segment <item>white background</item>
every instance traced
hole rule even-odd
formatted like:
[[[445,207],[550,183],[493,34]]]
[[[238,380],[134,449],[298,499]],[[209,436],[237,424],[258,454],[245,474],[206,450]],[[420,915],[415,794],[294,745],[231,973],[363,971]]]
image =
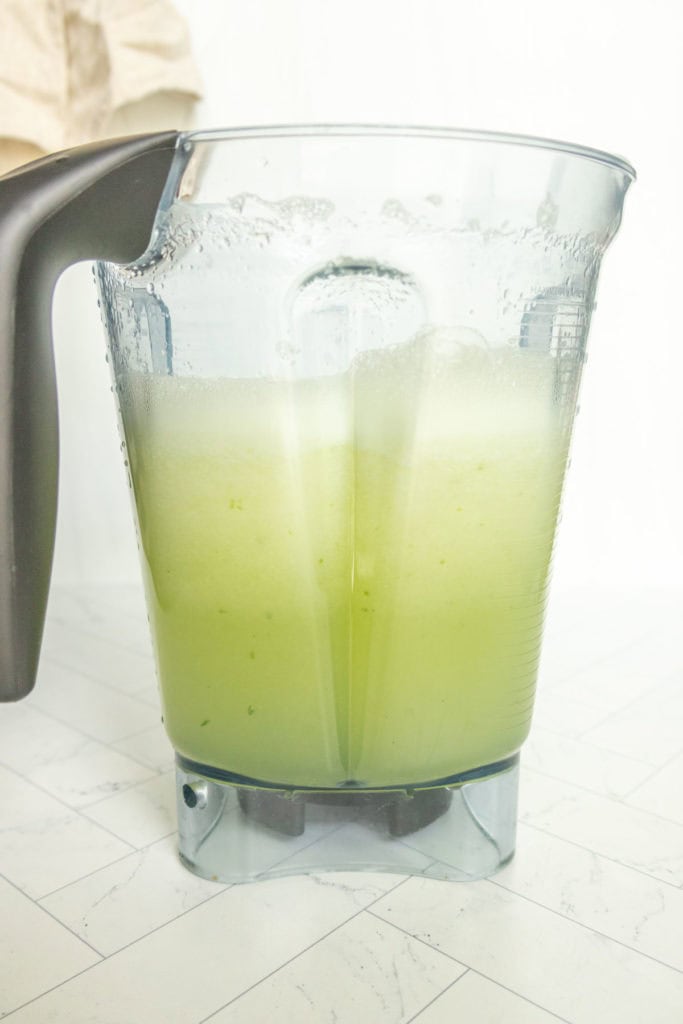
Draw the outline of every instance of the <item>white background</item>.
[[[555,565],[555,585],[636,586],[678,584],[683,577],[681,533],[683,422],[680,399],[683,370],[683,334],[679,320],[683,218],[679,181],[683,156],[683,6],[675,0],[651,0],[647,6],[606,0],[578,0],[565,5],[548,0],[479,0],[475,3],[438,0],[174,0],[189,22],[206,95],[195,114],[195,124],[207,127],[299,121],[405,122],[492,129],[554,137],[614,151],[633,162],[640,176],[627,197],[623,227],[603,263]],[[60,511],[54,576],[59,582],[137,579],[138,569],[127,491],[120,458],[102,336],[88,270],[69,270],[58,287],[55,306],[55,337],[61,398],[62,456]]]

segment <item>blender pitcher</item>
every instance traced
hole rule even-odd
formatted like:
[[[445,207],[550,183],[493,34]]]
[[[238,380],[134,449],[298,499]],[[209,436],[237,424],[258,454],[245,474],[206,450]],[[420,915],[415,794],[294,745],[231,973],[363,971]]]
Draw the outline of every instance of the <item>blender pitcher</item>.
[[[2,697],[15,700],[32,688],[38,658],[54,534],[57,426],[49,321],[51,288],[61,268],[79,258],[99,259],[96,272],[132,492],[166,729],[176,751],[180,854],[201,875],[231,881],[329,868],[370,868],[458,879],[488,876],[514,853],[519,750],[529,733],[554,532],[600,260],[618,227],[633,168],[607,153],[557,142],[456,130],[345,126],[297,126],[157,135],[105,143],[42,160],[0,182],[0,352],[3,395],[0,410],[0,645]]]

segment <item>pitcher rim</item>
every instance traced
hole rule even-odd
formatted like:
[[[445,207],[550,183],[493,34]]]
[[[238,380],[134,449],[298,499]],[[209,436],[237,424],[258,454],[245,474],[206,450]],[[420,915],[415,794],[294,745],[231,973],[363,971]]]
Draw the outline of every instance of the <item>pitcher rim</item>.
[[[554,151],[590,160],[622,172],[635,182],[637,176],[635,169],[625,158],[601,149],[551,138],[515,133],[441,126],[407,125],[380,123],[290,123],[204,129],[194,129],[180,133],[178,145],[227,140],[288,137],[393,137],[442,139],[509,146],[517,146]]]

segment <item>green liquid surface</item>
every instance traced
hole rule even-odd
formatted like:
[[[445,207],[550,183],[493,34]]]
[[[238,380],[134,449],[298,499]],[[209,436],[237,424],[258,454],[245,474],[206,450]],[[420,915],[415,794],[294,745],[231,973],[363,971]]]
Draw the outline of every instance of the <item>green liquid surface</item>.
[[[293,786],[385,786],[427,782],[497,761],[517,751],[528,733],[538,662],[547,576],[566,455],[566,439],[553,398],[555,366],[551,357],[527,351],[436,353],[424,341],[418,346],[364,356],[344,375],[293,382],[129,376],[121,393],[166,727],[176,749],[190,759],[250,778]]]

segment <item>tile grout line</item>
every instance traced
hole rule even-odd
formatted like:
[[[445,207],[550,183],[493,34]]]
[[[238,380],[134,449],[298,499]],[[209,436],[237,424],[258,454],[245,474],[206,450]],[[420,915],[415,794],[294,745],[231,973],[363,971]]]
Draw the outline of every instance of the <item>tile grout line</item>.
[[[593,730],[604,724],[608,718],[626,711],[639,701],[651,696],[657,690],[671,682],[675,674],[675,670],[662,675],[650,686],[617,708],[612,708],[603,716],[584,730],[580,731],[570,738],[583,739]],[[576,697],[571,693],[566,693],[564,688],[570,685],[574,675],[579,675],[587,669],[579,669],[568,676],[559,684],[544,687],[541,682],[537,691],[544,694],[549,691],[551,701],[553,696],[567,699],[596,711],[606,710],[602,707]],[[553,730],[547,726],[539,726],[542,728],[557,734],[559,730]],[[607,660],[612,656],[611,654],[600,660]],[[566,736],[566,733],[559,733]]]
[[[618,866],[642,876],[650,880],[673,889],[674,891],[681,892],[683,888],[683,883],[678,883],[661,878],[633,865],[622,862],[613,857],[595,850],[576,841],[557,834],[542,827],[520,819],[518,823],[559,841],[567,843],[585,852],[602,858]]]
[[[154,773],[154,777],[158,777],[163,775],[172,770],[175,766],[175,759],[167,767],[159,768],[158,766],[147,763],[137,756],[127,752],[123,752],[111,744],[102,744],[115,753],[116,753],[131,760],[138,766],[145,768]],[[120,742],[131,737],[125,737],[120,741],[115,742]],[[97,803],[101,802],[100,798],[96,802]],[[145,781],[152,781],[149,779]]]
[[[88,816],[85,812],[100,805],[108,800],[112,799],[121,794],[132,791],[147,784],[158,781],[173,772],[175,765],[174,763],[171,767],[164,770],[156,770],[143,765],[140,767],[146,767],[154,773],[151,777],[133,784],[125,789],[98,798],[90,803],[84,805],[82,809],[86,817]]]
[[[26,707],[42,716],[67,728],[90,740],[121,754],[112,744],[132,738],[154,728],[153,724],[127,734],[114,740],[104,740],[86,731],[81,727],[73,724],[69,721],[61,718],[33,703],[27,703]],[[145,709],[153,706],[130,695],[112,688],[112,692],[133,700]],[[69,668],[65,671],[72,672],[86,682],[101,685],[98,681],[74,669]]]
[[[369,903],[362,907],[304,948],[300,950],[295,954],[228,1001],[215,1009],[207,1016],[201,1019],[197,1024],[209,1024],[210,1020],[229,1006],[278,973],[286,967],[318,945],[362,914],[369,911],[370,907],[387,895],[394,892],[400,887],[410,880],[410,875],[400,880],[388,890],[382,893]],[[320,875],[310,875],[307,877],[320,878]]]
[[[554,1016],[565,1024],[573,1024],[571,1022],[519,992],[465,963],[443,949],[433,945],[426,940],[395,923],[386,919],[375,911],[368,910],[369,914],[391,927],[396,929],[409,937],[448,958],[455,963],[465,967],[467,972],[471,972],[478,975],[488,981],[520,998],[541,1010]],[[450,983],[449,989],[454,983]],[[204,1024],[203,1020],[198,1024]],[[425,1008],[418,1012],[422,1013]],[[460,980],[458,977],[455,982]]]
[[[17,1007],[1,1018],[3,1022],[13,1014],[69,983],[78,977],[96,968],[132,946],[165,927],[169,926],[181,918],[218,897],[233,886],[228,885],[215,894],[209,897],[200,904],[179,913],[173,919],[155,927],[145,934],[133,940],[111,954],[106,955],[98,954],[102,957],[98,962],[87,967],[48,989]]]
[[[151,706],[141,700],[132,693],[122,690],[114,684],[106,682],[94,676],[81,668],[76,668],[72,665],[67,664],[47,652],[40,661],[47,664],[73,674],[89,682],[94,683],[119,696],[125,696],[132,700],[145,706]],[[154,666],[152,664],[152,675],[156,683],[156,676]],[[142,682],[139,691],[145,686],[150,684]]]
[[[617,712],[613,711],[608,711],[601,717],[594,722],[587,728],[568,733],[555,729],[547,725],[540,725],[541,728],[554,735],[579,742],[594,728],[604,725]],[[566,697],[564,693],[556,695],[567,699],[572,700],[574,704],[582,704],[583,706],[595,711],[604,709],[598,709],[594,706],[571,697]],[[536,711],[535,700],[532,709],[532,723]]]
[[[572,1024],[572,1022],[553,1011],[530,999],[524,996],[505,985],[503,985],[499,982],[494,982],[499,987],[522,999],[529,1004],[534,1006],[555,1018],[563,1024]],[[493,981],[481,972],[473,968],[469,968],[471,972],[483,978],[488,981]]]
[[[603,754],[609,754],[622,759],[629,761],[638,766],[653,768],[652,764],[640,758],[618,752],[600,746],[584,736],[576,735],[570,735],[548,727],[544,725],[532,725],[529,739],[535,733],[547,733],[551,738],[560,737],[570,742],[589,747],[590,749]],[[618,714],[620,709],[611,713]],[[524,750],[524,744],[521,749]]]
[[[42,901],[47,899],[56,894],[91,877],[96,874],[124,861],[135,854],[143,854],[153,846],[177,834],[177,830],[168,833],[164,836],[154,840],[144,845],[124,854],[115,860],[96,868],[89,872],[70,882],[65,883],[39,897],[28,897],[35,900],[33,901],[42,906]]]
[[[673,682],[677,674],[677,670],[673,670],[662,677],[649,688],[615,710],[577,735],[577,738],[581,739],[588,738],[588,743],[592,742],[589,738],[591,732],[596,729],[605,724],[608,718],[627,712],[631,708],[640,701],[650,698],[664,685],[665,686]],[[598,744],[592,743],[600,749],[610,750],[608,748],[600,747]]]
[[[77,809],[72,807],[59,797],[51,793],[35,782],[27,778],[9,766],[3,765],[4,768],[23,782],[28,785],[34,787],[42,793],[57,802],[71,814],[86,821],[90,824],[100,828],[119,841],[130,847],[130,851],[137,849],[132,845],[105,826],[83,814]]]
[[[562,687],[571,681],[572,677],[600,665],[614,657],[620,655],[648,639],[648,638],[654,631],[649,629],[624,645],[615,647],[606,653],[603,653],[574,669],[566,675],[555,676],[556,682],[553,684],[549,684],[553,689],[557,686]],[[540,666],[542,672],[542,666],[543,650],[545,646],[545,627],[542,636]],[[562,644],[562,649],[565,649],[566,645]]]
[[[330,831],[320,836],[274,863],[260,875],[253,879],[256,881],[270,877],[286,877],[286,875],[281,875],[271,876],[270,873],[273,869],[285,864],[290,860],[319,843],[338,833],[341,830],[347,827],[348,822],[342,822]],[[422,853],[420,851],[406,843],[397,837],[395,841],[414,853]],[[298,874],[319,875],[320,871],[312,870],[296,871],[292,874]],[[439,861],[433,859],[423,869],[424,872]],[[373,868],[368,869],[372,872]]]
[[[534,1006],[546,1014],[565,1024],[572,1024],[572,1022],[550,1010],[531,1000],[510,988],[497,982],[471,967],[466,967],[465,971],[449,985],[439,993],[423,1007],[418,1012],[418,1013],[404,1024],[413,1024],[420,1019],[421,1015],[432,1005],[453,988],[469,974],[475,975],[495,985],[496,987],[508,992],[528,1004]]]
[[[285,865],[287,861],[310,849],[318,843],[335,834],[346,826],[343,822],[329,832],[317,837],[279,860],[273,863],[259,875],[256,875],[253,881],[256,882],[270,878],[280,878],[294,875],[311,874],[311,872],[301,871],[288,872],[285,874],[271,875],[270,873],[279,866]]]
[[[568,916],[553,908],[548,906],[529,896],[508,887],[493,878],[485,880],[493,885],[514,896],[541,908],[565,921],[577,925],[593,934],[598,935],[638,955],[646,958],[658,964],[664,968],[675,972],[683,975],[683,969],[674,966],[665,962],[650,954],[585,923],[574,917]]]
[[[19,775],[22,780],[29,784],[39,787],[47,794],[62,802],[76,812],[86,811],[104,801],[112,798],[150,782],[164,774],[122,753],[113,749],[109,749],[110,753],[117,754],[125,760],[131,760],[134,766],[142,768],[150,773],[148,777],[126,782],[114,782],[114,788],[103,796],[99,795],[94,800],[74,806],[66,800],[59,797],[52,791],[37,783],[32,775],[26,775],[18,771],[0,758],[0,767]],[[49,761],[37,766],[41,768],[47,768],[53,765],[59,765],[82,757],[84,751],[80,749],[64,756],[56,756]],[[95,788],[101,788],[101,784]]]
[[[68,925],[55,916],[51,911],[44,907],[35,899],[25,892],[5,874],[0,871],[0,877],[17,892],[31,901],[31,903],[46,914],[67,931],[75,938],[94,952],[98,958],[99,962],[106,957],[98,950],[89,942],[77,933]],[[88,966],[95,966],[94,963]]]
[[[81,735],[108,748],[119,755],[128,757],[136,763],[153,771],[160,775],[170,769],[160,769],[155,766],[151,766],[129,752],[124,755],[115,745],[140,735],[156,727],[149,725],[132,731],[114,740],[105,741],[86,731],[82,728],[60,718],[34,704],[29,704],[28,707],[51,720],[70,728]],[[73,674],[86,681],[101,685],[115,693],[133,700],[138,704],[144,707],[157,707],[137,697],[137,691],[130,693],[96,678],[82,670],[66,664],[48,653],[45,657],[46,662]],[[73,628],[95,640],[104,639],[71,625],[67,622],[57,623],[59,627]],[[154,664],[153,654],[150,650],[151,664],[151,671],[158,691],[158,681]],[[112,643],[113,648],[118,646]]]
[[[60,924],[61,924],[84,942],[97,953],[101,960],[107,960],[114,956],[129,945],[141,940],[160,928],[170,925],[179,917],[185,913],[189,913],[191,910],[196,909],[233,886],[223,883],[218,892],[212,894],[203,900],[189,908],[181,914],[175,916],[137,937],[129,943],[108,953],[103,952],[92,945],[75,932],[59,918],[50,911],[39,901],[34,901],[40,908],[44,910]],[[117,888],[116,884],[105,896],[110,895]],[[141,865],[137,866],[133,874],[137,873]],[[177,860],[179,866],[182,866],[179,860]],[[105,868],[110,866],[106,864]],[[125,884],[128,884],[129,878]],[[48,897],[42,897],[43,900]],[[95,964],[90,966],[96,966]]]
[[[50,660],[59,661],[53,654],[58,638],[66,636],[66,640],[70,643],[74,641],[89,642],[94,645],[102,645],[104,649],[103,655],[119,652],[125,655],[130,655],[134,659],[153,662],[153,648],[149,628],[147,634],[148,640],[147,649],[143,652],[140,647],[136,647],[129,643],[122,643],[105,634],[96,633],[77,624],[71,619],[64,619],[60,620],[46,618],[45,622],[46,630],[51,630],[54,635],[47,637],[46,655]],[[117,610],[115,617],[120,624],[123,617],[121,612]],[[132,623],[133,619],[129,616],[127,621]],[[127,623],[123,623],[123,628],[126,629]]]
[[[467,974],[471,973],[471,968],[465,966],[465,970],[447,986],[439,992],[423,1006],[408,1020],[402,1024],[413,1024],[425,1011],[459,983]]]
[[[114,741],[106,741],[98,738],[92,734],[87,732],[81,727],[57,717],[50,712],[31,702],[29,697],[25,707],[45,718],[49,720],[72,730],[85,738],[109,747],[112,742],[119,742],[138,734],[138,731],[127,734],[119,739]],[[96,680],[77,672],[78,671],[70,669],[68,671],[72,671],[82,679],[88,682],[93,682],[99,685]],[[142,706],[149,707],[152,705],[146,705],[138,701]],[[118,695],[130,696],[126,694],[123,694],[120,690]],[[139,733],[146,731],[145,728],[139,730]],[[146,726],[148,730],[155,726]],[[43,687],[50,684],[41,684]]]
[[[683,751],[683,747],[679,751],[675,753],[662,764],[652,770],[652,772],[643,780],[627,791],[622,799],[625,801],[629,800],[643,786],[651,782],[659,772],[663,771],[679,758],[681,758]],[[636,806],[629,803],[628,806]],[[641,810],[644,808],[636,808]]]
[[[136,649],[126,643],[113,639],[107,634],[102,635],[95,626],[95,632],[89,627],[89,623],[83,624],[81,616],[78,622],[70,610],[62,611],[48,607],[44,624],[61,629],[65,628],[76,632],[96,641],[102,641],[113,647],[119,647],[127,652],[138,653]],[[113,609],[108,608],[109,614],[113,611],[116,617],[125,619],[130,622],[137,621],[139,617],[134,613],[127,612],[125,605],[129,602],[114,602],[120,606]],[[139,588],[131,584],[124,587],[143,601],[143,615],[146,608],[146,600],[143,586]],[[78,585],[62,587],[62,591],[72,598],[83,590]],[[87,599],[88,607],[94,603],[103,606],[104,602],[100,594],[93,597],[94,601]],[[112,590],[111,584],[104,584],[98,588],[105,593]],[[149,623],[147,619],[147,638],[150,639]],[[76,597],[75,601],[82,601],[83,597]]]
[[[70,729],[79,735],[121,757],[128,758],[137,765],[144,768],[153,773],[151,778],[130,785],[126,789],[131,789],[157,778],[173,770],[175,766],[175,760],[169,767],[161,768],[148,764],[134,754],[121,752],[115,745],[140,735],[157,727],[156,725],[148,726],[125,735],[116,740],[106,741],[98,738],[92,734],[85,731],[81,728],[59,718],[33,704],[27,704],[28,709],[51,721]],[[4,761],[0,761],[0,764],[30,784],[38,786],[32,779]],[[71,808],[75,811],[96,805],[126,790],[120,790],[114,793],[109,794],[79,808]],[[53,795],[47,790],[43,790],[49,795]],[[151,705],[142,704],[150,708]]]
[[[120,743],[140,736],[149,731],[158,727],[158,724],[163,724],[161,721],[155,725],[143,727],[125,735],[116,740],[110,742],[114,743]]]
[[[478,978],[482,978],[487,981],[520,999],[525,1002],[531,1007],[535,1007],[543,1013],[555,1018],[563,1024],[573,1024],[566,1017],[562,1017],[553,1010],[541,1006],[540,1002],[536,1002],[506,985],[502,985],[500,981],[495,981],[479,971],[477,971],[472,967],[468,967],[466,971],[446,988],[436,996],[412,1018],[404,1024],[413,1024],[414,1021],[419,1021],[422,1014],[438,999],[461,981],[468,974],[475,974]]]
[[[68,631],[77,635],[72,639],[82,638],[102,645],[115,651],[119,651],[141,659],[153,659],[153,651],[151,641],[151,636],[148,631],[149,643],[149,649],[143,652],[141,647],[133,646],[135,642],[127,643],[117,642],[106,635],[95,632],[74,623],[71,618],[59,620],[52,618],[51,620],[46,617],[46,627],[53,629],[58,636],[63,631]],[[53,659],[50,649],[52,638],[48,638],[46,657]],[[132,622],[134,617],[128,616],[128,621]],[[122,618],[121,613],[117,613],[117,618]]]
[[[160,930],[171,925],[176,921],[197,909],[205,905],[234,887],[234,883],[214,883],[220,886],[218,891],[214,893],[198,904],[196,904],[179,913],[169,920],[157,925],[143,934],[136,937],[117,949],[108,954],[101,954],[104,961],[108,960]]]
[[[606,654],[600,656],[597,660],[573,669],[568,675],[556,676],[554,681],[544,681],[542,677],[543,673],[542,666],[539,673],[540,687],[553,693],[562,692],[570,685],[575,676],[580,676],[587,672],[591,672],[605,663],[648,640],[649,633],[624,648],[613,649]],[[646,695],[663,683],[669,681],[671,674],[668,668],[657,673],[654,683],[649,686],[639,695],[631,699],[624,707],[629,705],[640,697]],[[629,669],[617,668],[614,673],[626,674],[638,678],[646,677],[653,678],[652,674],[643,669],[634,671]],[[578,697],[578,702],[600,711],[600,706],[593,704]]]
[[[616,803],[636,810],[642,809],[630,804],[625,804],[626,796],[632,791],[629,791],[622,796],[616,796],[603,790],[592,789],[573,780],[560,775],[549,772],[544,769],[530,766],[524,762],[524,747],[520,752],[520,768],[527,772],[537,774],[562,784],[572,786],[598,798],[612,801]],[[672,824],[680,824],[672,819],[662,818]]]
[[[64,979],[60,982],[23,1003],[15,1007],[6,1014],[0,1018],[2,1022],[8,1019],[13,1015],[40,999],[46,996],[67,984],[96,967],[105,962],[106,958],[104,958],[91,965],[83,969]]]
[[[665,823],[683,828],[683,825],[679,822],[649,810],[625,803],[625,799],[596,792],[578,783],[565,780],[538,769],[522,765],[524,771],[548,778],[579,790],[583,793],[587,794],[601,800],[605,800],[617,806],[625,807],[628,810],[649,815],[657,820]],[[523,783],[523,779],[520,783],[520,790],[522,789]],[[676,757],[680,756],[681,752],[679,751]]]

